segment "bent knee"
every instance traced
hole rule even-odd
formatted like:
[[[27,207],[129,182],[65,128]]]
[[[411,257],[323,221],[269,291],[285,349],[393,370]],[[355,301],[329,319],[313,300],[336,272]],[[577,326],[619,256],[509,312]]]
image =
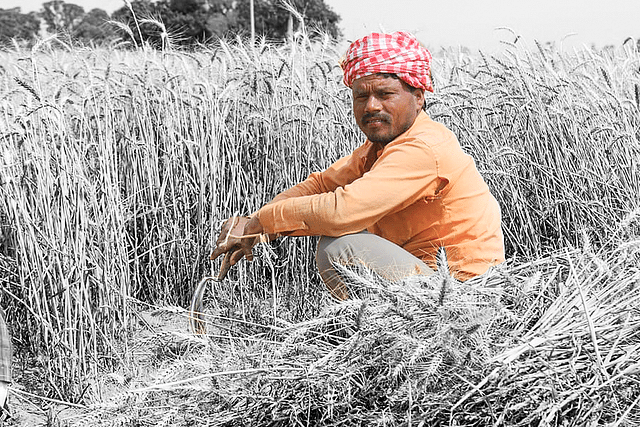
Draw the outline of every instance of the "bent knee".
[[[323,271],[332,268],[330,257],[330,252],[328,248],[336,239],[335,237],[321,236],[317,244],[316,257],[316,264],[318,267],[319,271]]]

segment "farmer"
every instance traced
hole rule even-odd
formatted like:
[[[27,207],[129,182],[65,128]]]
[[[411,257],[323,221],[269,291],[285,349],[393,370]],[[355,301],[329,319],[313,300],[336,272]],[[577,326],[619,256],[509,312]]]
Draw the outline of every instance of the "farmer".
[[[458,279],[463,281],[486,272],[489,267],[505,260],[500,208],[477,169],[472,158],[463,152],[454,134],[443,125],[434,121],[423,111],[426,91],[433,91],[431,76],[431,54],[411,35],[403,31],[390,34],[373,33],[351,44],[342,63],[345,85],[352,89],[354,114],[357,124],[368,139],[363,144],[322,172],[313,173],[304,181],[281,193],[250,217],[231,217],[224,224],[210,259],[225,254],[222,268],[226,269],[244,257],[252,261],[252,247],[259,241],[258,236],[271,239],[281,236],[320,236],[316,257],[319,273],[332,294],[341,300],[348,296],[346,287],[332,264],[362,263],[384,277],[395,281],[411,274],[431,275],[436,268],[436,254],[439,247],[445,247],[450,271]]]

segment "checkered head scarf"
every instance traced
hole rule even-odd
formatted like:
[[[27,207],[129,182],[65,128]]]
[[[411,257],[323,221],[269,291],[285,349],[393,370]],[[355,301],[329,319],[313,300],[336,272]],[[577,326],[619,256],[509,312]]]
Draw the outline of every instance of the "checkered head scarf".
[[[352,87],[353,81],[364,76],[380,73],[386,73],[395,74],[410,86],[434,92],[431,77],[431,61],[432,57],[429,51],[421,45],[415,37],[408,33],[399,31],[389,34],[373,33],[352,43],[348,49],[344,59],[341,63],[344,74],[343,80],[346,86]]]

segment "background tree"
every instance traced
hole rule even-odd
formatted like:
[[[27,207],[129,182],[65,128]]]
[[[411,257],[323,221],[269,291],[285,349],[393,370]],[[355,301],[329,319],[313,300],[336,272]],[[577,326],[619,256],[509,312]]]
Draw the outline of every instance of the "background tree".
[[[75,28],[73,34],[74,38],[85,44],[99,44],[107,42],[114,39],[115,37],[113,28],[108,25],[107,22],[110,18],[107,12],[101,9],[95,8],[86,13],[80,22]]]
[[[182,45],[204,42],[214,37],[222,37],[231,33],[249,34],[250,28],[250,13],[249,0],[161,0],[153,2],[149,0],[133,0],[130,5],[139,20],[149,18],[162,22],[175,42]],[[255,0],[256,32],[272,40],[283,40],[290,29],[291,15],[280,0]],[[322,0],[289,0],[293,7],[301,13],[309,30],[321,30],[336,38],[341,36],[338,24],[340,17]],[[112,13],[112,19],[129,25],[137,43],[140,43],[137,26],[130,8],[124,6]],[[139,26],[144,40],[155,44],[159,43],[157,26],[144,22]]]
[[[164,8],[164,12],[162,17],[165,25],[170,33],[175,33],[189,43],[198,42],[204,42],[212,36],[212,33],[207,26],[208,19],[212,12],[208,4],[199,0],[170,0]]]
[[[208,10],[208,17],[206,25],[208,31],[215,37],[223,37],[227,35],[238,28],[238,20],[237,1],[233,0],[204,0],[205,2],[204,8]]]
[[[235,8],[236,1],[232,0],[161,0],[153,2],[146,0],[133,0],[130,7],[124,6],[112,13],[112,19],[127,24],[131,29],[137,43],[140,43],[137,26],[131,8],[135,12],[140,28],[144,40],[158,46],[161,42],[158,32],[158,26],[148,22],[147,19],[162,23],[167,30],[173,42],[182,45],[188,45],[205,42],[213,37],[223,37],[228,31],[236,29]]]
[[[40,28],[40,21],[35,13],[22,14],[20,8],[14,8],[10,9],[0,9],[0,48],[10,45],[12,39],[31,41],[37,36]]]
[[[290,12],[285,8],[280,0],[254,0],[256,33],[264,35],[272,39],[282,39],[288,36],[292,19]],[[317,30],[327,33],[336,39],[342,36],[338,24],[341,18],[322,0],[289,0],[290,4],[304,17],[305,25],[310,32]],[[250,30],[250,14],[249,1],[244,0],[237,3],[238,15],[238,26],[244,30]]]
[[[85,14],[84,9],[80,6],[71,3],[67,3],[62,0],[52,0],[47,2],[43,3],[43,9],[41,15],[45,22],[47,31],[51,33],[65,33],[72,34],[76,28],[82,21]]]

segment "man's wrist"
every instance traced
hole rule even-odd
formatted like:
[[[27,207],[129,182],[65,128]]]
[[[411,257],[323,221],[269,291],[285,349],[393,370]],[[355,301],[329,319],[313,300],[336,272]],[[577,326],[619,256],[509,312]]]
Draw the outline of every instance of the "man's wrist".
[[[244,228],[244,235],[256,235],[263,234],[264,230],[257,216],[252,216],[246,224]]]

